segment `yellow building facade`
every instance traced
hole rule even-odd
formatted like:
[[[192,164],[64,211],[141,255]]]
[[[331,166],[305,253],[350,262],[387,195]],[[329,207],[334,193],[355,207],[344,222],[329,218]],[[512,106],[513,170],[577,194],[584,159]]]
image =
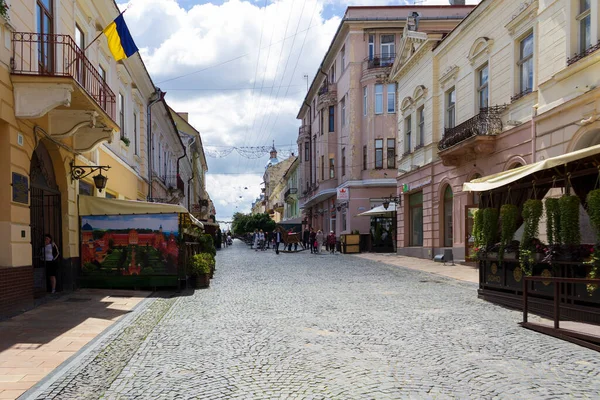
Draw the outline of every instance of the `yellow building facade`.
[[[0,184],[4,189],[0,191],[0,316],[9,315],[32,306],[34,297],[43,295],[47,290],[47,278],[41,254],[45,234],[51,233],[61,252],[57,290],[71,290],[75,287],[79,266],[79,226],[78,199],[80,195],[87,195],[146,201],[148,194],[148,147],[146,117],[149,105],[156,96],[156,89],[138,53],[118,63],[109,52],[104,35],[94,40],[120,12],[113,0],[12,0],[7,19],[0,17]],[[108,178],[106,188],[100,192],[94,185],[93,177],[100,173]],[[85,177],[78,179],[76,166],[83,166]],[[107,171],[97,171],[97,166],[111,166]]]

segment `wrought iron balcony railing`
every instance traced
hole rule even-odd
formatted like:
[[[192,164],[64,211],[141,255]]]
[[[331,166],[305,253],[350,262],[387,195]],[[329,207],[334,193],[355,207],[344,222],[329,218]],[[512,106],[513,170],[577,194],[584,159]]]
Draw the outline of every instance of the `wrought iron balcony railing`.
[[[12,41],[11,73],[18,75],[34,75],[56,77],[72,77],[115,122],[116,118],[116,97],[106,82],[101,76],[97,69],[87,58],[83,52],[69,35],[57,34],[47,34],[20,32],[13,32]]]
[[[185,192],[185,185],[182,178],[178,175],[158,175],[158,174],[154,176],[159,180],[170,190],[180,190],[181,192]]]
[[[492,136],[501,133],[502,127],[501,114],[507,107],[503,105],[501,106],[494,106],[486,108],[482,108],[477,115],[462,123],[452,128],[445,129],[445,133],[442,139],[438,144],[438,149],[442,151],[460,143],[465,140],[475,136]]]
[[[290,195],[297,194],[298,190],[297,188],[288,188],[284,195],[284,199],[287,199]]]
[[[390,67],[392,66],[395,60],[396,54],[392,53],[393,54],[376,54],[372,56],[365,58],[364,62],[366,70],[367,69]]]
[[[576,54],[572,57],[567,59],[567,65],[569,66],[584,58],[600,49],[600,41],[595,45],[591,46],[581,52]]]
[[[299,127],[299,136],[301,136],[305,134],[308,135],[310,135],[311,131],[311,126],[309,125],[303,125]]]

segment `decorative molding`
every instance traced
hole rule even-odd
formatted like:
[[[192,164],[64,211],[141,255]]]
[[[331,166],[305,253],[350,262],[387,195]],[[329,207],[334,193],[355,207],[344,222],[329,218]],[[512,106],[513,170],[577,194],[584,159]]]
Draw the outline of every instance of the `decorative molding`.
[[[505,27],[511,35],[514,35],[517,30],[530,21],[534,20],[536,16],[539,5],[538,0],[529,0],[522,3],[517,12],[517,13],[513,15],[511,20]]]
[[[40,82],[32,83],[24,83],[14,82],[15,114],[16,118],[31,119],[36,119],[42,117],[52,110],[61,106],[70,107],[72,93],[74,89],[72,84],[61,84],[51,83],[45,84]]]
[[[423,85],[418,85],[415,89],[412,96],[415,102],[419,101],[419,100],[427,95],[427,88]]]
[[[58,139],[73,138],[73,150],[80,153],[85,153],[93,150],[100,144],[105,141],[112,142],[113,136],[113,130],[101,124],[97,124],[96,119],[98,115],[95,111],[75,110],[54,110],[49,115],[49,132],[52,137]]]
[[[401,103],[401,111],[403,112],[409,109],[414,103],[414,99],[409,96],[408,96],[404,98]]]
[[[485,37],[479,37],[473,44],[468,54],[469,61],[472,65],[476,63],[477,59],[482,56],[491,52],[491,48],[494,42],[492,39]]]
[[[456,80],[458,74],[459,68],[457,65],[453,65],[449,67],[444,71],[439,79],[439,82],[444,89],[448,86],[452,86],[448,84],[450,83],[453,85],[455,80]]]

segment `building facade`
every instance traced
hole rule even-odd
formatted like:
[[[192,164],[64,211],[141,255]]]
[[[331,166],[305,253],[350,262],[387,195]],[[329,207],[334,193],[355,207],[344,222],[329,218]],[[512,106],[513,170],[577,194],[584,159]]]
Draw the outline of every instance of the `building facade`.
[[[300,203],[310,226],[327,231],[332,230],[339,235],[356,229],[364,233],[370,230],[369,218],[353,216],[383,203],[384,198],[395,194],[398,149],[397,136],[397,85],[389,78],[407,21],[414,21],[418,16],[421,25],[434,29],[449,30],[467,15],[472,6],[389,6],[385,7],[349,7],[318,70],[297,116],[301,121],[298,139]],[[337,192],[343,189],[349,199],[337,199]]]
[[[298,197],[298,172],[299,161],[298,157],[294,157],[294,160],[284,175],[282,180],[285,182],[285,191],[283,195],[284,205],[284,211],[282,219],[282,222],[294,223],[298,224],[302,222],[302,217],[300,213]]]
[[[446,249],[452,249],[455,259],[469,258],[473,209],[480,207],[478,194],[461,191],[464,182],[600,143],[598,116],[598,45],[598,2],[562,0],[547,3],[535,0],[519,2],[502,2],[483,0],[459,25],[444,37],[419,29],[404,36],[411,50],[398,57],[391,74],[399,88],[398,140],[404,152],[398,161],[398,193],[401,198],[397,216],[399,230],[397,241],[399,254],[430,258]]]
[[[45,234],[50,234],[61,250],[57,290],[70,290],[74,289],[80,262],[78,197],[83,195],[144,201],[148,199],[150,176],[147,108],[161,98],[139,55],[117,62],[113,59],[103,35],[93,40],[121,12],[113,0],[78,0],[67,3],[54,0],[15,0],[10,2],[7,19],[0,20],[0,86],[2,102],[0,106],[0,160],[1,166],[0,183],[5,189],[0,197],[0,235],[2,239],[0,255],[0,317],[32,306],[34,296],[43,296],[48,289],[44,263],[41,257]],[[96,189],[93,178],[100,173],[108,179],[103,190]],[[98,170],[98,166],[111,166],[108,170]]]

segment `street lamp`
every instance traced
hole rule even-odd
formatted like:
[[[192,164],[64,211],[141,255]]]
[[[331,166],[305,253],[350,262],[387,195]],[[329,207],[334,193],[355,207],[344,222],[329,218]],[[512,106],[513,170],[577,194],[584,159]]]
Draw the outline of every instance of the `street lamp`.
[[[400,203],[401,199],[399,196],[393,196],[391,193],[389,197],[384,198],[383,205],[384,209],[387,210],[391,202],[393,202],[397,205]]]
[[[71,174],[71,179],[72,181],[81,179],[86,177],[99,170],[99,174],[93,177],[94,183],[99,192],[106,188],[108,177],[103,175],[102,176],[102,171],[107,171],[112,167],[108,166],[79,166],[75,165],[74,159],[70,162]]]

